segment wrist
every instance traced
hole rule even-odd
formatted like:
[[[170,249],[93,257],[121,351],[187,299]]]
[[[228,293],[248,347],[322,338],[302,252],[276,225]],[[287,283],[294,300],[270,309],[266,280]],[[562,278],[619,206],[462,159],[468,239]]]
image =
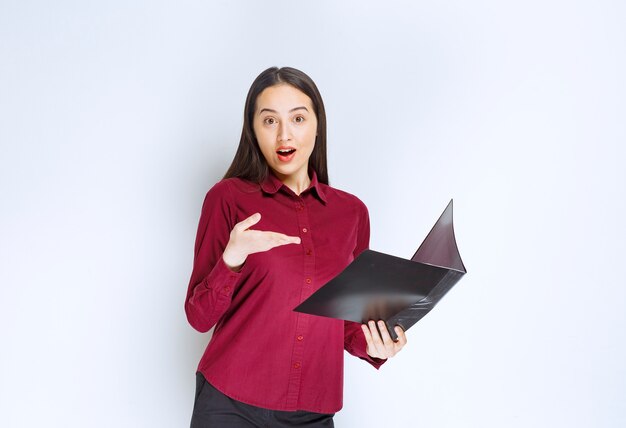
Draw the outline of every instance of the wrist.
[[[239,272],[246,259],[246,256],[239,254],[231,248],[227,247],[222,256],[224,262],[229,269],[235,272]]]

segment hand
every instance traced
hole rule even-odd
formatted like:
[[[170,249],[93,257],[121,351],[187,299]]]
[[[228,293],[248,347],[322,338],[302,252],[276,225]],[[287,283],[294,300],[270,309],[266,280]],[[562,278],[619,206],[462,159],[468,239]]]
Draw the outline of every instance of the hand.
[[[376,358],[385,359],[393,356],[398,353],[407,342],[405,334],[402,328],[396,325],[395,330],[398,336],[398,340],[394,342],[391,338],[383,320],[379,320],[378,323],[381,334],[378,333],[378,330],[374,321],[370,320],[367,324],[362,324],[362,329],[365,335],[367,346],[366,351],[369,356]]]
[[[260,221],[261,217],[260,212],[255,214],[236,224],[230,234],[230,238],[222,256],[225,263],[230,269],[235,271],[239,270],[245,261],[248,255],[259,252],[267,251],[275,247],[288,244],[300,244],[300,237],[292,237],[280,233],[254,230],[248,229]]]

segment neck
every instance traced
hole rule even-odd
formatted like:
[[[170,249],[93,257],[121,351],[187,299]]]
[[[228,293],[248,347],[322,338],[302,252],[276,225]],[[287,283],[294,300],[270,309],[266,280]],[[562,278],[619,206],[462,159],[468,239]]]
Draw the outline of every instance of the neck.
[[[281,182],[289,188],[297,195],[299,195],[310,186],[311,181],[306,170],[299,174],[285,175],[278,173],[274,171],[274,173]]]

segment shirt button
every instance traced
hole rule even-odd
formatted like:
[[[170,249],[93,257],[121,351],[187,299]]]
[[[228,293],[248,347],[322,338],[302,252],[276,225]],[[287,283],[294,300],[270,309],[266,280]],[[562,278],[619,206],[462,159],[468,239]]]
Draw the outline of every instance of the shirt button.
[[[307,253],[305,254],[310,256],[312,254],[312,250],[310,249],[309,249],[305,252]]]
[[[230,287],[229,286],[225,286],[227,287],[224,287],[224,290],[227,294],[230,290]]]
[[[305,281],[307,284],[311,284],[312,281],[311,278],[306,278]]]
[[[299,362],[295,362],[297,363],[294,363],[293,367],[297,369],[300,368],[301,364]]]
[[[298,341],[302,341],[303,339],[303,335],[299,335],[297,338]]]
[[[308,229],[307,228],[303,228],[302,231],[303,233],[307,233],[308,231]]]

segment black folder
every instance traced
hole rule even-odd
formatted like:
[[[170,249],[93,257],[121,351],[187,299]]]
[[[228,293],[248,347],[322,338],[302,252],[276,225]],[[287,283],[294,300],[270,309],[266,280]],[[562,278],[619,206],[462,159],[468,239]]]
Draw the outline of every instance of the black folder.
[[[453,225],[453,202],[452,199],[416,252],[410,260],[366,249],[347,267],[338,275],[327,283],[294,309],[298,312],[364,323],[370,320],[384,320],[392,340],[398,340],[393,326],[398,325],[405,331],[425,316],[460,279],[466,272],[457,247]]]

